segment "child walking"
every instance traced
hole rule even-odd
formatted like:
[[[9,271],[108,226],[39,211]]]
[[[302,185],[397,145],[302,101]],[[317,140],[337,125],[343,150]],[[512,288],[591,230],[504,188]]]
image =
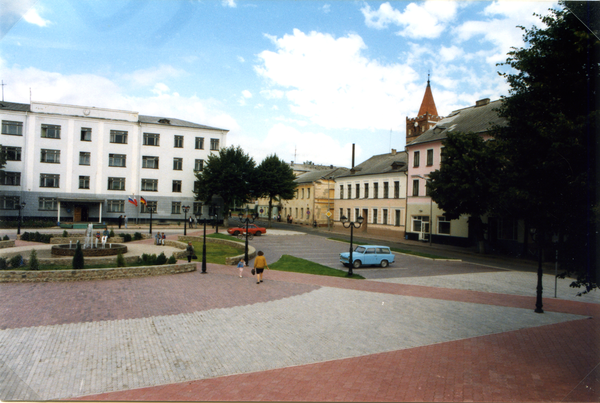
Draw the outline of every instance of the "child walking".
[[[238,263],[237,267],[239,270],[239,277],[241,278],[242,276],[245,263],[245,262],[242,258]]]

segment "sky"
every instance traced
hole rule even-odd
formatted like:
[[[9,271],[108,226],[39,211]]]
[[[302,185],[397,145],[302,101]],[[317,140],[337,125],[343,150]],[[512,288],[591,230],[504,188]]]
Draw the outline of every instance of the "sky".
[[[509,72],[508,67],[497,65],[505,61],[511,47],[524,47],[522,27],[543,26],[534,13],[545,15],[559,4],[547,1],[435,1],[187,0],[0,0],[0,77],[5,101],[27,103],[35,101],[134,111],[147,115],[176,118],[228,130],[227,145],[239,146],[259,164],[267,156],[275,154],[284,161],[351,167],[352,144],[356,145],[356,165],[375,155],[404,150],[406,117],[416,117],[429,78],[438,113],[443,116],[488,97],[492,100],[508,95],[509,86],[499,72]]]

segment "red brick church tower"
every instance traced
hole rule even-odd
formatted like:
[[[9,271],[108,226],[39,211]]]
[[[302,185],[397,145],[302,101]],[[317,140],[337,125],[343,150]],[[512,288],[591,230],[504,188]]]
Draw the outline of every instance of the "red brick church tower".
[[[425,92],[417,117],[411,118],[406,117],[406,143],[407,145],[423,133],[432,127],[444,117],[438,115],[438,114],[433,97],[430,85],[429,75]]]

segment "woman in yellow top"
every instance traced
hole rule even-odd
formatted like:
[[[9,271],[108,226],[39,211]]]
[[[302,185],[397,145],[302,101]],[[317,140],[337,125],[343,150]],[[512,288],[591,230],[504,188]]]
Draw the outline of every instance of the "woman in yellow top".
[[[258,284],[264,281],[262,280],[264,268],[270,270],[267,264],[266,259],[263,252],[262,251],[258,251],[257,256],[254,261],[254,267],[256,271],[257,279],[257,284]]]

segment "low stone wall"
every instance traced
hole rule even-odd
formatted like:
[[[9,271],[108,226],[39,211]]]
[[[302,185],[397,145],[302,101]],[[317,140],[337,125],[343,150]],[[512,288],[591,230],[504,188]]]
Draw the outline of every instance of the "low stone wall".
[[[240,244],[244,245],[243,243],[236,241],[217,238],[210,238],[206,238],[207,243],[213,243],[229,245],[234,246],[240,246]],[[196,242],[203,242],[203,237],[195,236],[179,236],[177,240],[184,242],[184,249],[189,241]],[[226,265],[237,265],[240,260],[244,258],[244,253],[236,256],[226,258]],[[248,245],[248,258],[251,259],[256,256],[256,249],[250,245]],[[186,258],[185,251],[183,253],[183,257]],[[198,251],[196,251],[196,255],[198,255]]]
[[[126,278],[148,276],[174,274],[196,271],[196,263],[185,263],[183,264],[169,264],[157,266],[148,266],[117,268],[97,269],[68,270],[46,271],[0,271],[0,282],[41,282],[72,281]]]
[[[0,249],[5,248],[14,247],[15,245],[15,241],[13,240],[5,240],[1,241],[0,242]]]

